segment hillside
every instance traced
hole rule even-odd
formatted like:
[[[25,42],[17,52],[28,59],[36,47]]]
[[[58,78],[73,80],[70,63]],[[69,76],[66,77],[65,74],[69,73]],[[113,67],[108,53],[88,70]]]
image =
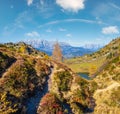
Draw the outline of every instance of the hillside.
[[[119,111],[120,107],[120,95],[119,97],[120,93],[120,55],[118,56],[113,58],[110,62],[101,73],[98,74],[95,79],[94,79],[97,84],[98,84],[98,89],[95,91],[94,96],[95,100],[96,98],[96,102],[97,106],[95,108],[95,113],[99,114],[103,113],[108,114],[119,114],[120,110]]]
[[[96,77],[93,78],[94,83],[95,81],[97,85],[93,93],[93,97],[95,100],[96,108],[95,106],[94,113],[97,114],[102,114],[100,113],[107,114],[119,114],[120,112],[120,95],[119,97],[120,91],[120,38],[117,38],[112,41],[107,45],[103,48],[96,52],[92,54],[77,58],[66,60],[66,63],[69,65],[75,70],[74,68],[77,67],[82,68],[79,70],[77,69],[77,73],[78,71],[85,72],[83,71],[88,72],[92,75]],[[96,85],[93,85],[93,89],[95,86]],[[89,68],[92,67],[94,68]],[[83,65],[83,69],[82,67]],[[84,69],[85,68],[87,69]]]
[[[34,94],[35,88],[39,87],[39,89],[43,87],[44,83],[45,83],[46,77],[50,72],[50,66],[46,59],[45,60],[46,57],[44,53],[39,52],[35,50],[31,47],[23,43],[16,44],[10,43],[8,44],[2,45],[1,43],[0,48],[0,90],[0,103],[1,107],[0,110],[0,114],[20,113],[22,112],[20,111],[24,111],[25,103],[25,99],[29,96],[33,94]]]
[[[119,52],[120,54],[120,38],[115,38],[117,39],[112,40],[109,44],[102,48],[98,51],[94,53],[85,55],[86,56],[72,58],[70,59],[65,60],[65,64],[67,64],[73,71],[78,72],[85,72],[90,73],[91,76],[95,74],[97,71],[101,71],[104,68],[111,58],[113,58],[113,57],[118,55]]]
[[[42,52],[37,51],[29,45],[24,44],[26,43],[21,42],[17,44],[9,43],[0,45],[0,114],[19,114],[23,113],[28,114],[44,114],[49,113],[54,114],[85,114],[94,112],[94,114],[101,114],[101,112],[105,114],[119,114],[120,102],[119,91],[120,93],[120,44],[120,38],[114,40],[109,44],[103,48],[99,51],[92,54],[77,58],[79,59],[78,63],[84,64],[88,65],[93,64],[97,61],[101,63],[99,66],[96,62],[97,67],[100,66],[99,68],[92,69],[96,76],[96,77],[91,80],[87,80],[77,75],[68,67],[65,64],[52,60],[49,56]],[[103,59],[101,62],[99,60],[100,58]],[[77,59],[74,61],[77,62]]]
[[[23,113],[28,114],[41,114],[41,112],[52,113],[68,114],[73,113],[77,114],[77,113],[81,114],[84,112],[92,112],[94,108],[94,104],[91,104],[91,101],[94,89],[92,87],[90,82],[86,80],[81,78],[78,76],[63,64],[57,62],[52,60],[44,53],[37,51],[33,48],[31,46],[24,44],[26,43],[20,42],[22,43],[15,44],[11,43],[3,44],[0,45],[0,114],[19,114]],[[94,81],[93,84],[95,83]]]

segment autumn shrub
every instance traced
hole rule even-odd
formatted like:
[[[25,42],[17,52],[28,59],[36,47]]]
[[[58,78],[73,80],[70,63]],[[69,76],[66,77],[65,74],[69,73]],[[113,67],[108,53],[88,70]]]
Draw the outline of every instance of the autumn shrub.
[[[8,94],[10,93],[4,92],[0,94],[0,114],[12,114],[17,112],[19,104],[18,99],[14,97],[15,96]]]
[[[15,58],[14,57],[10,57],[7,55],[1,52],[0,53],[0,74],[1,74],[12,64],[15,60]]]
[[[6,80],[5,84],[4,88],[9,91],[11,91],[15,94],[16,94],[15,90],[20,90],[17,92],[22,94],[21,91],[24,90],[28,89],[28,84],[31,80],[31,82],[34,81],[36,73],[34,69],[28,62],[23,60],[20,60],[18,61],[13,65],[12,66],[8,73],[6,74],[7,76],[6,75],[7,81]]]
[[[39,77],[43,77],[47,76],[50,72],[50,70],[49,66],[48,66],[39,59],[38,59],[35,64],[35,68],[36,72]]]
[[[78,76],[76,76],[75,81],[81,88],[82,89],[84,89],[88,87],[88,81],[87,81],[84,79]]]
[[[93,80],[91,80],[89,84],[89,89],[92,95],[95,91],[96,91],[98,87],[97,83]]]
[[[70,89],[69,86],[70,82],[72,79],[72,77],[70,73],[68,72],[70,71],[59,71],[61,72],[57,72],[55,78],[56,81],[59,89],[61,91],[66,91]]]
[[[74,113],[81,114],[83,114],[83,112],[78,105],[74,102],[75,103],[71,103],[71,107],[74,109]]]
[[[48,93],[41,99],[37,112],[37,114],[47,113],[46,114],[48,113],[49,114],[64,114],[63,111],[62,107],[60,102],[54,94]]]

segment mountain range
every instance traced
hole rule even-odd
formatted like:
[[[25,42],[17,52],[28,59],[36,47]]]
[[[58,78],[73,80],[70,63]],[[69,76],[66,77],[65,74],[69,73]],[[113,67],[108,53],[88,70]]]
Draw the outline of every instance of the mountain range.
[[[59,62],[53,59],[46,54],[35,49],[29,45],[22,42],[16,44],[12,43],[0,44],[0,114],[48,114],[46,113],[53,114],[93,114],[91,113],[98,114],[119,114],[120,104],[120,38],[118,38],[113,40],[107,45],[96,52],[80,57],[69,59],[63,63],[64,62]],[[83,72],[89,72],[90,80],[85,79],[80,75],[76,75],[78,74],[72,71],[77,69]]]
[[[82,56],[86,54],[89,54],[94,52],[101,48],[101,46],[97,44],[87,44],[84,46],[79,47],[71,46],[70,44],[63,42],[59,42],[59,44],[61,48],[63,55],[65,58],[69,58],[73,57]],[[56,43],[55,41],[39,40],[26,40],[25,43],[30,45],[37,49],[37,50],[42,51],[46,53],[51,56],[54,48],[54,44]]]
[[[94,81],[96,84],[97,88],[93,93],[93,97],[95,100],[96,105],[94,109],[94,114],[119,114],[120,112],[120,37],[119,37],[115,39],[114,39],[108,44],[96,52],[81,57],[71,58],[66,60],[65,62],[68,66],[69,67],[76,72],[86,72],[90,75],[88,76],[93,78],[92,81]],[[95,83],[93,86],[94,89],[95,85]]]

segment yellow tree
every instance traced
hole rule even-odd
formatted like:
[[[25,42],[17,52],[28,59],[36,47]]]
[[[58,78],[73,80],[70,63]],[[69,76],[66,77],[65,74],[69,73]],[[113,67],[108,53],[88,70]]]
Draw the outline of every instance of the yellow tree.
[[[91,65],[89,69],[89,75],[91,76],[95,75],[94,74],[97,70],[97,66],[95,65]]]
[[[19,52],[23,53],[27,53],[27,46],[23,45],[21,45],[18,51]]]
[[[61,61],[63,60],[63,57],[61,49],[58,42],[57,41],[54,45],[53,53],[52,57],[54,60]]]

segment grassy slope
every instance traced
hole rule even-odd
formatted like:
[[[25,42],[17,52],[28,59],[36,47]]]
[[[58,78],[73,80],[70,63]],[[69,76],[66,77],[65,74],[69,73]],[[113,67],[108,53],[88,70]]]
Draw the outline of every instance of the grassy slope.
[[[94,94],[95,100],[97,97],[97,106],[95,109],[96,113],[98,111],[100,106],[106,103],[103,102],[109,101],[111,103],[107,102],[105,106],[106,106],[108,110],[110,107],[113,109],[115,105],[117,111],[118,107],[115,103],[116,103],[117,100],[117,105],[118,105],[119,100],[119,96],[117,96],[119,93],[119,85],[118,87],[120,72],[119,73],[120,64],[119,57],[118,53],[120,52],[120,39],[117,39],[113,41],[108,45],[99,51],[91,55],[84,56],[79,58],[79,62],[82,65],[88,67],[86,66],[90,64],[90,61],[92,65],[92,62],[99,61],[101,61],[97,59],[103,59],[101,65],[105,59],[109,60],[109,62],[108,67],[105,68],[94,80],[90,82],[81,78],[80,77],[75,75],[70,69],[63,65],[62,64],[54,63],[56,71],[55,71],[51,81],[52,83],[51,90],[52,94],[53,92],[62,104],[63,101],[67,101],[70,105],[71,106],[74,113],[78,113],[78,112],[82,114],[86,108],[90,107],[91,102],[89,98],[90,98],[94,92]],[[1,46],[0,47],[0,52],[8,58],[15,58],[16,61],[11,63],[8,67],[5,62],[6,67],[3,68],[6,69],[2,72],[2,76],[0,79],[0,103],[2,107],[0,111],[5,112],[9,114],[11,111],[16,112],[18,108],[22,106],[21,102],[19,101],[22,101],[23,97],[26,97],[28,91],[32,92],[37,85],[41,85],[44,81],[43,78],[49,74],[50,67],[49,66],[51,62],[45,54],[40,52],[36,52],[33,48],[31,49],[28,48],[27,45],[23,44],[20,46],[11,44],[13,45]],[[114,101],[110,101],[114,98],[115,102],[111,105],[114,105],[114,106],[108,106]],[[104,96],[107,96],[108,93],[110,93],[106,99],[104,100]],[[96,91],[97,85],[98,83],[98,88]],[[98,100],[103,99],[102,102]],[[111,82],[109,83],[104,83],[106,82]],[[109,80],[112,78],[112,81]],[[4,56],[0,56],[3,57],[4,60]],[[81,62],[84,61],[84,63]],[[98,65],[98,63],[95,64]],[[88,68],[87,71],[89,70]]]
[[[109,59],[117,53],[119,53],[120,49],[120,38],[118,38],[112,41],[107,45],[103,48],[96,52],[92,54],[83,56],[82,57],[78,57],[65,60],[65,64],[67,64],[69,68],[70,67],[73,71],[78,72],[91,72],[92,69],[94,70],[92,72],[95,73],[99,68],[99,67],[103,65],[103,63],[107,62],[105,61]]]
[[[119,114],[120,104],[120,55],[117,57],[116,57],[113,59],[111,61],[101,73],[94,79],[97,84],[98,84],[98,88],[95,92],[94,95],[95,100],[96,98],[96,103],[97,105],[95,109],[95,113],[98,114],[104,113],[107,114]]]
[[[74,58],[76,59],[73,58],[65,61],[65,63],[75,72],[79,72],[77,73],[82,72],[88,73],[90,68],[93,66],[97,66],[98,69],[100,66],[101,66],[105,59],[105,57],[97,58],[97,61],[96,59],[90,60],[93,58],[90,57],[85,58],[87,59],[82,58]],[[84,61],[82,60],[84,59]]]
[[[70,105],[73,111],[76,113],[80,112],[81,114],[84,110],[84,109],[89,107],[89,95],[90,97],[89,83],[88,81],[76,76],[71,70],[64,65],[63,64],[51,61],[47,55],[41,52],[39,52],[34,49],[30,46],[27,45],[23,43],[18,44],[14,44],[10,43],[5,45],[0,45],[0,57],[3,61],[0,61],[0,66],[3,70],[0,72],[1,76],[0,81],[0,103],[1,107],[0,109],[0,113],[4,114],[17,113],[24,113],[22,112],[25,107],[23,104],[25,99],[29,97],[30,94],[34,94],[34,90],[38,87],[42,89],[45,82],[46,75],[47,77],[50,72],[50,68],[51,64],[56,68],[55,72],[53,72],[53,75],[51,81],[52,82],[51,86],[50,91],[53,97],[56,96],[54,104],[49,106],[49,104],[47,110],[43,105],[43,110],[50,111],[48,110],[55,111],[54,106],[61,105],[63,102],[67,101]],[[15,60],[10,62],[10,64],[9,65],[7,61],[12,59]],[[58,110],[63,112],[62,108]],[[57,98],[59,102],[55,102]],[[44,98],[43,96],[43,102],[45,99]],[[52,110],[51,107],[53,107],[54,108]],[[38,109],[38,114],[40,110]],[[52,101],[49,102],[52,103]],[[4,66],[2,65],[5,64]],[[56,109],[57,112],[57,107]]]
[[[97,88],[93,91],[95,100],[96,100],[96,105],[94,113],[97,114],[102,114],[100,113],[107,114],[119,114],[120,112],[120,75],[120,38],[117,38],[111,42],[99,51],[94,53],[90,55],[87,55],[82,57],[71,59],[65,61],[68,65],[69,66],[75,70],[73,71],[80,72],[89,72],[89,68],[91,64],[98,66],[96,67],[100,67],[99,70],[101,72],[98,72],[96,77],[95,77],[93,81],[95,81],[97,84]],[[95,85],[93,83],[93,89]]]
[[[1,106],[0,110],[0,114],[8,114],[16,112],[19,113],[18,111],[21,111],[24,105],[23,106],[24,99],[28,97],[29,96],[28,93],[33,93],[35,88],[37,87],[41,88],[45,81],[46,76],[50,73],[50,66],[49,60],[46,59],[46,55],[44,53],[36,51],[36,50],[29,46],[23,43],[21,44],[12,44],[0,45],[0,76],[1,74],[0,81],[0,106]]]
[[[95,85],[97,86],[95,82],[93,81],[89,82],[89,81],[82,78],[78,76],[68,68],[65,65],[61,64],[59,66],[57,65],[54,66],[54,68],[52,76],[50,77],[50,81],[51,85],[50,92],[56,94],[56,95],[59,99],[59,100],[63,102],[67,102],[70,106],[74,114],[83,114],[83,111],[85,114],[85,110],[91,107],[90,97],[92,97],[93,93],[96,88]],[[94,85],[94,88],[91,86]]]

